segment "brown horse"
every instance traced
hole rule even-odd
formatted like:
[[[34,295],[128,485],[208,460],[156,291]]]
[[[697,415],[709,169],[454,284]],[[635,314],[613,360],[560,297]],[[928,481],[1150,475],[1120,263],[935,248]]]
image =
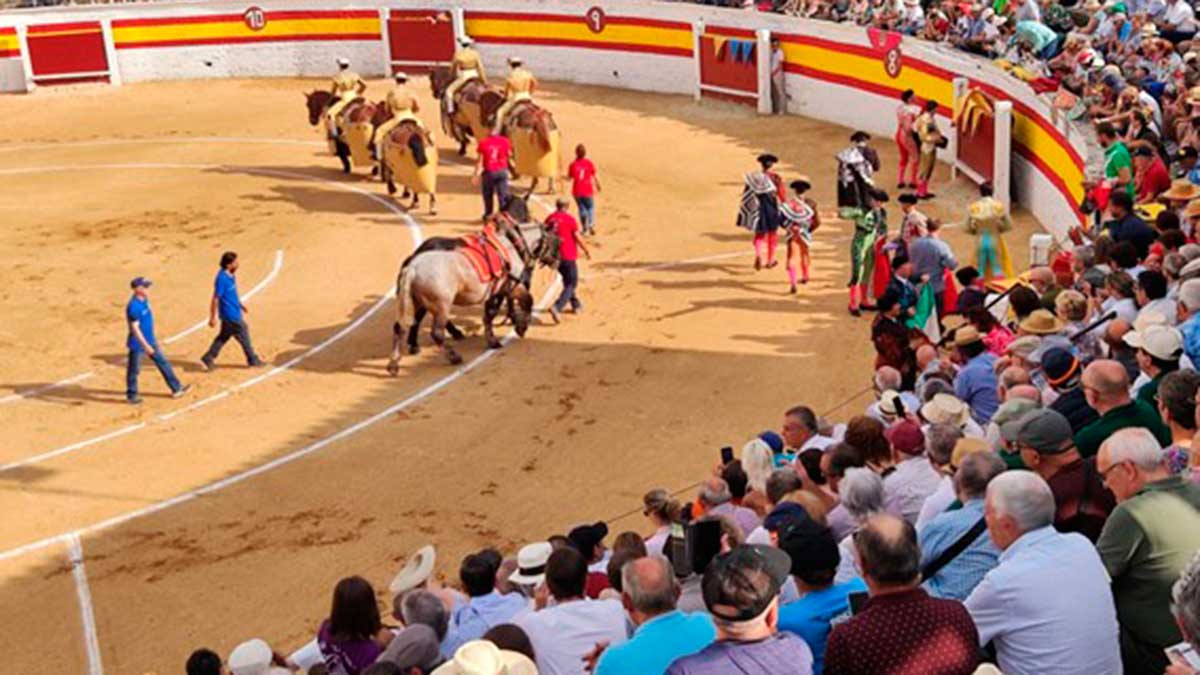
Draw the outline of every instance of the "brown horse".
[[[430,215],[436,215],[436,198],[438,159],[437,147],[429,139],[418,123],[412,120],[404,120],[379,140],[380,153],[381,177],[386,184],[390,195],[395,195],[397,180],[404,188],[404,197],[412,194],[412,201],[408,209],[419,208],[419,197],[422,192],[430,195]]]
[[[343,173],[351,173],[351,157],[369,156],[373,151],[371,140],[375,128],[391,117],[384,105],[369,102],[361,97],[353,101],[343,109],[338,122],[336,134],[328,133],[332,152],[341,161]],[[326,113],[337,99],[335,95],[325,89],[304,93],[310,126],[316,126],[326,119]],[[347,137],[346,128],[352,125],[358,128],[370,127],[364,142],[357,133],[353,138]]]
[[[451,116],[446,110],[444,94],[454,80],[450,69],[445,67],[435,67],[430,74],[431,91],[440,103],[443,130],[459,142],[459,156],[465,155],[468,141],[472,137],[479,139],[487,136],[496,112],[503,102],[503,96],[500,91],[485,84],[480,79],[472,79],[459,88],[455,96],[455,112]]]
[[[529,192],[536,190],[540,178],[549,178],[549,190],[553,190],[554,180],[560,173],[559,141],[560,133],[552,114],[532,101],[519,103],[504,122],[504,134],[510,138],[513,149],[512,170],[515,178],[525,175],[533,177]]]

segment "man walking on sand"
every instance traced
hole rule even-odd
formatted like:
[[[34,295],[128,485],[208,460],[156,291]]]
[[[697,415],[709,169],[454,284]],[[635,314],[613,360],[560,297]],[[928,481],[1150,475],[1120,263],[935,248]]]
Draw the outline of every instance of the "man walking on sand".
[[[132,404],[140,404],[142,400],[138,392],[138,378],[140,371],[142,355],[147,355],[152,359],[171,391],[173,398],[179,398],[190,389],[190,385],[185,386],[181,384],[175,375],[172,367],[159,347],[154,333],[153,316],[150,308],[147,290],[151,285],[151,281],[143,277],[136,277],[130,282],[133,294],[126,307],[126,319],[129,329],[127,340],[128,355],[127,364],[127,400]]]
[[[239,266],[239,260],[236,252],[228,251],[222,254],[220,265],[214,284],[214,293],[211,300],[209,326],[216,327],[219,317],[220,323],[220,330],[208,350],[201,359],[205,371],[211,371],[215,360],[225,344],[231,337],[236,339],[241,346],[250,367],[258,367],[264,364],[253,349],[248,328],[243,316],[249,310],[241,303],[236,283],[236,272]]]
[[[479,141],[477,145],[478,158],[472,180],[473,184],[481,187],[484,206],[483,219],[487,219],[493,212],[496,199],[501,210],[509,197],[508,172],[512,149],[509,139],[497,131],[493,131],[489,136]]]
[[[559,322],[559,316],[569,303],[572,310],[576,314],[582,311],[582,304],[576,296],[578,281],[578,251],[582,250],[585,257],[590,260],[591,254],[580,233],[579,223],[568,211],[569,203],[565,198],[558,198],[556,202],[556,210],[546,220],[546,225],[560,237],[560,260],[559,267],[563,287],[561,295],[551,308],[550,313],[555,322]]]

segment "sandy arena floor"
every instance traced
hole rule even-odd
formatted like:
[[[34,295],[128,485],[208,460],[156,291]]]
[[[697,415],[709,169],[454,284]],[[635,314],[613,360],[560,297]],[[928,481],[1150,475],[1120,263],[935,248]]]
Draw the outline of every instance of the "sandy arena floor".
[[[1,212],[0,429],[0,607],[5,659],[12,673],[86,673],[87,649],[68,534],[79,530],[94,611],[96,645],[108,673],[178,672],[191,649],[207,645],[224,654],[242,639],[260,635],[285,651],[311,638],[337,579],[357,572],[384,591],[400,560],[425,542],[438,544],[440,572],[452,575],[463,552],[494,544],[508,551],[584,520],[620,517],[613,530],[646,529],[636,508],[649,487],[687,487],[711,468],[719,449],[778,425],[782,409],[802,402],[842,420],[863,408],[870,375],[869,319],[845,314],[849,225],[830,221],[816,235],[813,282],[789,297],[783,267],[754,273],[748,237],[733,226],[741,175],[764,148],[780,154],[785,178],[808,172],[826,214],[833,212],[835,154],[850,131],[800,118],[763,119],[742,108],[672,97],[557,84],[542,96],[564,131],[564,149],[586,141],[603,179],[594,262],[583,264],[585,313],[532,331],[458,378],[423,333],[424,354],[405,359],[398,379],[385,374],[394,306],[384,299],[415,236],[468,232],[481,210],[469,171],[442,140],[441,216],[404,215],[364,173],[345,179],[307,124],[299,92],[324,82],[265,80],[167,83],[0,97]],[[150,276],[159,340],[184,332],[164,348],[184,381],[196,385],[188,399],[173,401],[152,366],[140,378],[146,401],[139,409],[123,403],[123,307],[133,275]],[[207,326],[186,332],[206,316],[218,255],[230,247],[241,253],[240,289],[260,288],[247,303],[254,341],[272,368],[248,371],[231,342],[213,374],[200,373],[197,360],[213,334]],[[928,210],[956,221],[972,189],[940,172],[940,198]],[[1026,217],[1009,242],[1018,261],[1025,261],[1031,222]],[[881,140],[884,185],[895,185],[892,142]],[[472,334],[461,346],[468,363],[481,354],[482,339]],[[946,238],[967,258],[965,235],[951,228]],[[30,397],[14,396],[66,379],[74,382]],[[534,293],[544,293],[553,277],[541,272]],[[387,84],[371,82],[370,96],[382,97]],[[477,312],[469,311],[461,322],[477,330]],[[425,119],[433,120],[434,101],[424,98]]]

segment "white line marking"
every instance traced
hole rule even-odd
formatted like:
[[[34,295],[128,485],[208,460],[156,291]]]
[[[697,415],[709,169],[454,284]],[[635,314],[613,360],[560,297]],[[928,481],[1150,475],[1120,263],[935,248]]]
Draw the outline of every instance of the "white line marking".
[[[103,675],[103,669],[90,587],[87,577],[82,546],[79,536],[75,534],[65,536],[80,608],[81,621],[85,639],[89,675]]]
[[[325,147],[325,142],[294,139],[271,139],[228,137],[166,137],[164,138],[138,139],[115,139],[88,141],[68,141],[60,143],[45,143],[8,145],[0,146],[0,153],[27,150],[52,149],[63,149],[83,147],[97,147],[121,145],[159,145],[165,143],[244,144],[291,145]]]
[[[13,393],[0,398],[0,405],[29,398],[34,398],[43,393],[74,384],[95,376],[98,373],[94,370],[83,373],[49,384],[32,389]],[[248,300],[262,290],[276,278],[283,265],[284,257],[283,249],[276,251],[273,266],[269,273],[253,287],[242,296],[242,300]],[[174,335],[168,337],[163,340],[164,344],[171,344],[206,326],[207,320],[201,320],[194,325]]]
[[[181,409],[157,416],[156,421],[163,422],[228,396],[231,390],[241,390],[287,371],[308,358],[321,352],[360,326],[380,310],[393,297],[394,288],[390,287],[379,300],[364,313],[333,335],[281,365],[238,385],[234,385],[211,396],[189,404]],[[409,215],[393,203],[380,196],[355,186],[288,171],[250,167],[236,167],[239,171],[277,177],[306,180],[328,184],[347,191],[363,195],[394,213],[407,225],[414,249],[420,245],[423,236],[419,224]],[[153,163],[128,163],[120,164],[76,165],[0,170],[1,174],[91,170],[160,169],[200,169],[229,168],[230,165]],[[148,424],[141,422],[112,432],[0,466],[0,473],[52,459],[145,428]]]

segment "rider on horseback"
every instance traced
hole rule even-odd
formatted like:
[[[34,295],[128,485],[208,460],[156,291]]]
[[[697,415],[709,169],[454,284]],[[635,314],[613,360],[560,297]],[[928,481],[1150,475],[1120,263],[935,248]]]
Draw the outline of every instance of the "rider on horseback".
[[[350,102],[361,96],[366,91],[366,85],[362,78],[355,72],[349,69],[350,63],[347,58],[339,58],[337,62],[339,71],[332,80],[331,93],[337,98],[329,107],[327,114],[331,138],[337,135],[336,127],[338,116]]]
[[[428,130],[416,113],[419,112],[419,104],[415,94],[407,87],[408,75],[403,72],[398,72],[394,75],[396,86],[386,95],[385,104],[392,117],[380,125],[375,132],[375,140],[376,156],[382,159],[383,155],[381,145],[389,133],[400,124],[406,121],[414,121],[428,139]]]
[[[507,117],[513,108],[523,101],[532,101],[532,95],[537,85],[537,80],[529,70],[523,67],[523,60],[519,57],[513,56],[508,59],[511,70],[505,86],[505,100],[496,114],[494,129],[498,134],[503,128]]]
[[[448,115],[455,114],[454,98],[460,88],[473,79],[477,78],[482,82],[486,83],[486,76],[481,57],[477,51],[471,46],[473,42],[470,37],[465,35],[459,38],[460,49],[457,50],[452,59],[451,68],[454,80],[447,88],[444,95],[444,106]]]

